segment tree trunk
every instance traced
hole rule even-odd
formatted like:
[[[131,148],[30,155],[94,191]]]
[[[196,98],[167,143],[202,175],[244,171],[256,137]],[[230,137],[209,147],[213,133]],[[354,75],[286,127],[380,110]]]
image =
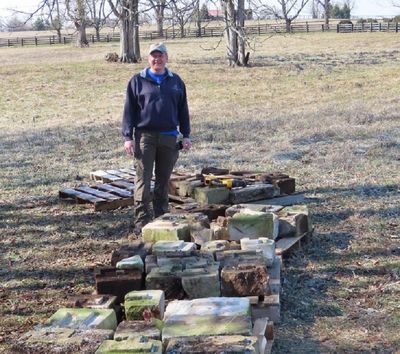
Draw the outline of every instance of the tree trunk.
[[[157,30],[158,36],[163,37],[163,27],[164,17],[165,1],[163,0],[155,7],[156,14]]]
[[[330,12],[330,0],[325,0],[324,5],[324,12],[325,26],[325,30],[329,30],[329,26]]]
[[[201,37],[201,19],[200,6],[200,2],[201,1],[197,0],[196,8],[197,14],[196,22],[197,28],[197,37]]]
[[[120,61],[122,62],[135,63],[140,61],[139,35],[138,22],[138,13],[137,8],[138,4],[137,0],[126,1],[121,11],[120,17],[121,19],[121,28],[120,51]]]
[[[235,15],[235,11],[234,4],[233,0],[225,0],[225,18],[226,28],[225,32],[227,45],[227,53],[228,65],[232,66],[236,65],[238,61],[238,54],[237,37]]]
[[[247,65],[246,61],[245,52],[245,38],[244,25],[245,23],[244,0],[238,0],[237,17],[238,43],[238,64],[243,66]]]
[[[75,22],[75,25],[78,32],[76,39],[76,47],[81,47],[81,48],[90,46],[89,45],[89,43],[87,39],[86,30],[86,25],[84,22],[81,24]]]
[[[287,33],[291,33],[292,31],[291,25],[292,21],[290,18],[286,18],[285,21],[285,25],[286,31]]]

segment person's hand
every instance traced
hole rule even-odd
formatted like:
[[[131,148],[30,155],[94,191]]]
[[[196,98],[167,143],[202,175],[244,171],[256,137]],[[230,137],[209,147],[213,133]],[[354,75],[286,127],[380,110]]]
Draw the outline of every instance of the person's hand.
[[[183,143],[182,141],[183,148],[184,150],[188,150],[190,149],[192,145],[190,139],[188,138],[183,138]]]
[[[135,148],[134,141],[132,140],[128,140],[130,141],[125,141],[124,146],[125,150],[128,155],[133,155],[135,150]]]

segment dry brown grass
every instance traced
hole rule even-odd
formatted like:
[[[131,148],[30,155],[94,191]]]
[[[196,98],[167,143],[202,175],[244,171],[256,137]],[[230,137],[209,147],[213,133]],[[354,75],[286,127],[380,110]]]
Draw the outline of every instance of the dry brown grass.
[[[393,353],[400,347],[399,326],[400,265],[399,258],[399,125],[399,78],[400,44],[398,35],[383,33],[341,34],[327,33],[257,38],[256,51],[251,54],[252,68],[229,68],[225,65],[223,48],[204,50],[216,46],[216,39],[169,41],[170,67],[184,77],[188,88],[192,117],[194,149],[182,155],[178,164],[183,168],[197,171],[205,165],[265,171],[282,170],[297,178],[299,190],[305,191],[310,199],[316,232],[310,244],[289,261],[285,272],[282,299],[283,321],[277,331],[276,353]],[[132,74],[142,68],[143,64],[127,65],[105,63],[105,53],[118,50],[116,44],[79,49],[65,47],[5,48],[0,50],[0,113],[0,187],[1,268],[0,303],[0,340],[4,350],[19,334],[46,318],[64,303],[67,295],[93,290],[93,275],[86,269],[90,264],[107,260],[115,243],[127,239],[130,210],[97,213],[76,206],[60,203],[56,194],[61,187],[80,183],[95,169],[130,166],[130,160],[123,154],[119,124],[126,83]]]

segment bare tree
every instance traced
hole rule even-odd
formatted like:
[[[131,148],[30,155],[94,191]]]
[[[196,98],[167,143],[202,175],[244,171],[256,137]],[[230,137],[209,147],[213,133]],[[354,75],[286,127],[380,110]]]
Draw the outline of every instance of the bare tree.
[[[167,0],[149,0],[149,1],[155,12],[156,21],[157,25],[157,31],[158,35],[162,37],[163,35],[164,15],[165,10],[167,6],[166,1]]]
[[[233,66],[235,65],[246,66],[249,58],[245,56],[246,43],[246,38],[244,30],[244,22],[245,18],[244,9],[244,0],[238,0],[236,9],[234,0],[222,0],[222,4],[224,8],[224,13],[225,29],[224,33],[226,41],[228,65]]]
[[[55,30],[57,34],[59,44],[62,40],[62,34],[61,32],[63,24],[62,13],[61,13],[59,0],[46,0],[45,3],[48,9],[48,19],[50,23],[51,29]]]
[[[324,13],[325,29],[328,30],[329,28],[329,23],[331,11],[332,3],[331,5],[331,0],[317,0],[318,4],[321,6],[322,6]]]
[[[199,0],[171,0],[168,7],[171,12],[171,18],[174,24],[178,24],[180,31],[180,36],[181,38],[185,37],[185,27],[189,21],[193,18],[198,7]]]
[[[85,0],[65,0],[66,10],[67,10],[67,14],[70,19],[74,24],[77,31],[76,44],[77,47],[85,47],[89,45],[87,38],[86,32],[86,28],[88,24],[87,14],[87,10]]]
[[[285,20],[286,28],[286,32],[291,32],[291,25],[293,20],[296,19],[307,4],[309,0],[276,0],[274,4],[262,4],[263,12],[268,16],[273,17],[277,19]]]
[[[107,20],[111,13],[111,11],[107,12],[106,14],[105,7],[106,0],[86,0],[87,5],[87,9],[88,15],[90,19],[90,25],[94,27],[97,41],[100,41],[100,31],[102,27],[106,24]]]
[[[120,22],[120,29],[121,33],[120,40],[120,62],[136,62],[140,61],[139,30],[139,5],[138,0],[107,0],[113,12]]]

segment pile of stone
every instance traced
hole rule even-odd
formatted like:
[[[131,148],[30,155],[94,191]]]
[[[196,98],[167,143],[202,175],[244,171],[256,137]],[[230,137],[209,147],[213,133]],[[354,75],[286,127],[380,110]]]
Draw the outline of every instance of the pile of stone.
[[[294,180],[286,175],[277,174],[260,177],[241,174],[246,181],[241,187],[205,185],[204,173],[201,181],[197,178],[175,180],[175,190],[180,197],[184,198],[183,207],[174,208],[173,212],[156,219],[143,228],[141,240],[131,241],[112,252],[110,265],[95,268],[96,294],[78,296],[70,299],[68,307],[60,309],[44,324],[25,334],[15,346],[15,352],[32,353],[208,353],[268,353],[273,339],[273,324],[280,321],[280,275],[282,258],[276,253],[276,242],[302,236],[312,231],[308,208],[303,205],[286,206],[270,205],[267,201],[259,203],[260,196],[270,198],[282,194],[281,187],[287,192],[294,192]]]

